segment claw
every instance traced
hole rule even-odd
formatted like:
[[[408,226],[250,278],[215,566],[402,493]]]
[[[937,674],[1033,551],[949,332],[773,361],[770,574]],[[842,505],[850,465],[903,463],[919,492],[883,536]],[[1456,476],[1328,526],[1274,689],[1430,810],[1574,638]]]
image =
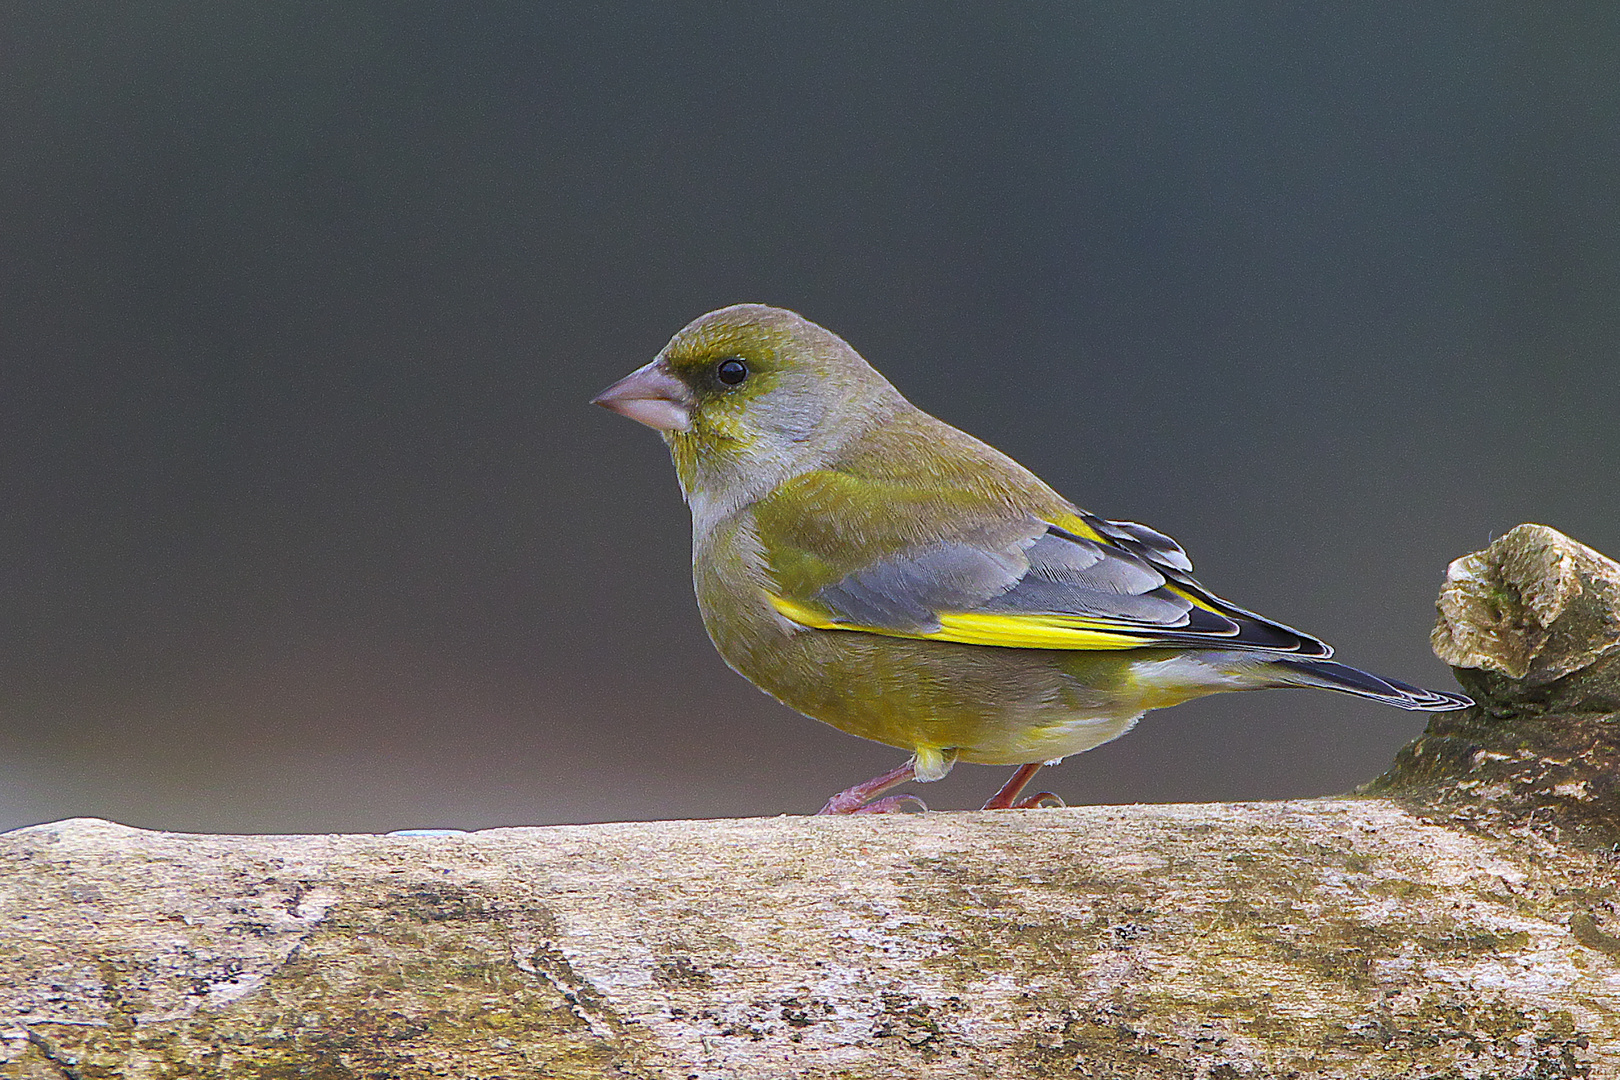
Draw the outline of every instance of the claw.
[[[889,796],[873,801],[846,813],[852,814],[922,813],[929,812],[925,802],[915,795],[908,794]]]
[[[1067,804],[1053,792],[1041,792],[1033,796],[1024,799],[1014,804],[1014,809],[1064,808]]]
[[[913,796],[894,796],[882,799],[876,799],[884,792],[915,777],[914,761],[908,761],[903,765],[869,781],[854,786],[832,796],[817,815],[838,815],[867,812],[876,813],[892,812],[907,800],[913,800],[921,806],[921,800]]]

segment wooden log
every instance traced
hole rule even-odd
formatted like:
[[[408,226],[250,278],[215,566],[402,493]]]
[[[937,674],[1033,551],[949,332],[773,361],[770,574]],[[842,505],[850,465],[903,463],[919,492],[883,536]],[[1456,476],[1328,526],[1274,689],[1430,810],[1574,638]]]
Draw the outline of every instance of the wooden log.
[[[1385,775],[1357,796],[1275,803],[1100,807],[831,819],[793,817],[507,829],[441,837],[179,835],[80,819],[0,835],[0,1076],[25,1078],[348,1077],[1605,1077],[1620,1076],[1620,936],[1615,717],[1606,694],[1614,650],[1589,636],[1606,609],[1586,603],[1620,581],[1620,569],[1550,530],[1526,526],[1483,553],[1470,581],[1492,577],[1474,628],[1541,636],[1522,672],[1463,672],[1482,708],[1436,720]],[[1533,626],[1515,604],[1562,559],[1571,560],[1563,607],[1542,605]],[[1556,676],[1558,649],[1586,659]]]

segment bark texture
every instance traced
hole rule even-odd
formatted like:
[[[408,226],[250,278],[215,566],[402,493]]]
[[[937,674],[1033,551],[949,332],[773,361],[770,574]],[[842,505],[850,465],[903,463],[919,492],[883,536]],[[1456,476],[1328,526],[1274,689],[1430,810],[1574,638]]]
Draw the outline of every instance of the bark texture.
[[[1438,637],[1483,707],[1437,718],[1387,773],[1355,797],[1260,804],[1104,807],[863,818],[687,821],[500,830],[446,837],[223,837],[152,833],[87,819],[34,827],[0,836],[0,1075],[23,1078],[356,1077],[1620,1077],[1620,933],[1613,654],[1620,568],[1542,526],[1524,526],[1451,573]]]

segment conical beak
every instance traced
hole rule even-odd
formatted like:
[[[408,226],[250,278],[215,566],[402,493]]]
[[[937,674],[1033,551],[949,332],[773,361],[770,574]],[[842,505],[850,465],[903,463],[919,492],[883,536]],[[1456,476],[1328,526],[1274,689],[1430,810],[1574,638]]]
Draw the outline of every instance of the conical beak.
[[[595,397],[592,402],[662,432],[685,432],[691,429],[691,395],[686,386],[667,371],[660,361],[654,361],[631,373]]]

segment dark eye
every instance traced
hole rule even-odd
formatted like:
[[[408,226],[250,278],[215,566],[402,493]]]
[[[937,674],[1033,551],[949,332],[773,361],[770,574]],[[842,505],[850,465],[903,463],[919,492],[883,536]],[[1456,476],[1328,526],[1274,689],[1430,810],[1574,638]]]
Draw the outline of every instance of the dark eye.
[[[718,364],[716,370],[716,378],[722,383],[729,386],[734,386],[743,382],[749,374],[748,366],[739,358],[727,358]]]

